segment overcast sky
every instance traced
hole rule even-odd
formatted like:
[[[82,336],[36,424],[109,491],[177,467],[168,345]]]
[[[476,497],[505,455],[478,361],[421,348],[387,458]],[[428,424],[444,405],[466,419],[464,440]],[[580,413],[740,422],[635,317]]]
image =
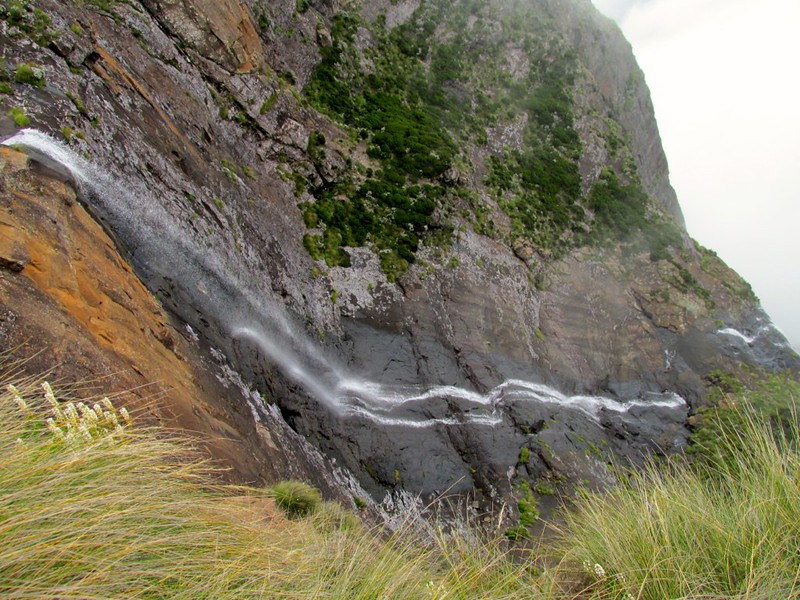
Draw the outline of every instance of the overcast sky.
[[[786,334],[796,349],[800,349],[800,263],[797,243],[800,238],[800,18],[800,0],[592,0],[600,10],[618,22],[631,43],[651,91],[664,147],[669,161],[671,178],[685,215],[689,233],[703,245],[709,247],[750,282],[776,326]]]

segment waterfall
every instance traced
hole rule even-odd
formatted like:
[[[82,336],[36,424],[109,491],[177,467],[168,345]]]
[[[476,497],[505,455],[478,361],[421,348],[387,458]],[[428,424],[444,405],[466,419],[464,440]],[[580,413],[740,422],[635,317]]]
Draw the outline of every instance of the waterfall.
[[[194,242],[158,202],[140,200],[149,193],[132,182],[120,182],[45,133],[26,128],[1,143],[25,150],[30,157],[71,180],[81,198],[124,244],[142,279],[173,282],[175,291],[187,299],[187,314],[179,315],[189,322],[193,307],[219,327],[219,335],[240,344],[249,344],[316,400],[340,416],[368,420],[382,427],[432,428],[464,425],[492,427],[503,422],[504,408],[516,403],[531,402],[579,412],[599,422],[604,411],[625,414],[634,408],[685,410],[686,401],[672,393],[656,394],[624,402],[600,396],[568,396],[544,384],[510,379],[484,394],[451,386],[395,386],[364,380],[347,372],[291,323],[281,306],[270,302],[247,282],[237,279],[218,256]],[[444,414],[430,414],[433,404],[445,407]]]

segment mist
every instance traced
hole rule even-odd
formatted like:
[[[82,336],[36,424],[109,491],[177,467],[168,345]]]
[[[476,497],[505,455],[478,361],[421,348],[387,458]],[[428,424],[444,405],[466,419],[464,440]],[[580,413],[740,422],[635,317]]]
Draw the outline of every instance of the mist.
[[[796,226],[800,219],[800,169],[796,168],[800,150],[800,86],[795,82],[796,59],[800,54],[800,3],[775,0],[592,0],[600,10],[617,21],[631,43],[651,91],[659,127],[670,167],[671,180],[680,200],[690,235],[711,249],[750,282],[776,326],[787,336],[795,349],[800,349],[800,318],[795,307],[800,294],[800,264],[795,259]]]

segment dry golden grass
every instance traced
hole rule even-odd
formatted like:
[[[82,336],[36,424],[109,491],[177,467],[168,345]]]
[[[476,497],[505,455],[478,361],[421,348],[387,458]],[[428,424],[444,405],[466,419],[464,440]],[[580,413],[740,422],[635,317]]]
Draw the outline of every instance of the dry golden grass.
[[[273,504],[268,491],[213,484],[206,467],[192,458],[184,442],[166,438],[164,431],[128,426],[124,415],[101,402],[95,407],[73,408],[27,382],[18,393],[7,390],[0,395],[0,471],[3,483],[0,492],[0,598],[27,598],[185,598],[190,599],[265,598],[530,598],[536,580],[525,565],[512,562],[499,543],[486,544],[470,536],[454,537],[441,532],[425,540],[407,530],[389,538],[365,528],[339,506],[324,502],[312,515],[301,519],[285,519]]]
[[[410,526],[388,537],[384,532],[367,529],[338,504],[314,501],[308,513],[287,518],[272,499],[276,492],[218,484],[184,441],[171,438],[162,430],[131,425],[123,412],[103,401],[87,406],[58,401],[49,389],[26,381],[0,392],[0,598],[9,599],[185,598],[190,600],[239,598],[456,599],[574,598],[579,599],[747,598],[762,599],[800,597],[800,456],[797,449],[797,420],[777,429],[750,416],[714,445],[728,459],[692,466],[679,461],[631,475],[630,483],[603,494],[585,494],[566,515],[562,534],[543,561],[518,551],[512,558],[504,539],[486,540],[473,530],[450,534],[434,525],[424,535]]]

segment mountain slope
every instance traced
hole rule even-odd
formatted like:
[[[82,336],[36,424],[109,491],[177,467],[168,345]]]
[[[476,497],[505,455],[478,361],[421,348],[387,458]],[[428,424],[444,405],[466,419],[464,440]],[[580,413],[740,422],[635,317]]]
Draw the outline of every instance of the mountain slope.
[[[355,474],[376,499],[455,492],[473,495],[486,508],[535,488],[545,505],[555,484],[610,481],[606,463],[612,454],[635,462],[648,453],[680,449],[688,435],[687,416],[705,400],[705,379],[720,371],[744,374],[740,365],[772,370],[798,367],[798,358],[770,323],[747,284],[712,253],[689,240],[669,177],[644,79],[618,29],[583,0],[514,1],[214,2],[184,0],[71,3],[17,0],[3,4],[1,34],[5,55],[0,134],[73,183],[81,199],[109,232],[137,274],[170,313],[218,351],[249,384],[274,399],[290,426]],[[16,133],[26,123],[63,139],[59,144],[34,132]]]

